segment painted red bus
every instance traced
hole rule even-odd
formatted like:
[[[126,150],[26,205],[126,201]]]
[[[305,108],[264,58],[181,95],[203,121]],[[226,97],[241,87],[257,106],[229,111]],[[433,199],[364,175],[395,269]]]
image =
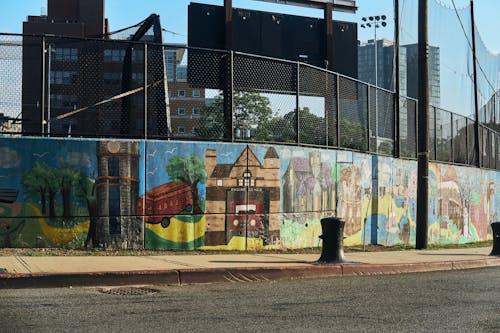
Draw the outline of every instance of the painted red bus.
[[[184,182],[182,183],[170,182],[154,188],[149,191],[143,196],[139,197],[136,203],[136,211],[139,216],[144,215],[146,223],[156,224],[160,222],[165,229],[170,223],[170,218],[184,211],[190,211],[193,206],[193,200],[190,188],[191,187]]]

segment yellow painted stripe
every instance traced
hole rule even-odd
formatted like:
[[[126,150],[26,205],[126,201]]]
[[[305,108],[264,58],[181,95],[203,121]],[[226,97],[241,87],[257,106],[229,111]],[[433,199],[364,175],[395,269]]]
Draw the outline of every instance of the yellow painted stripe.
[[[192,223],[187,223],[173,217],[170,219],[170,224],[167,228],[163,228],[160,223],[156,224],[151,224],[147,223],[146,227],[152,231],[160,237],[170,241],[175,242],[181,243],[190,242],[205,235],[205,218],[203,215],[198,222]]]
[[[66,244],[73,240],[77,235],[88,232],[90,221],[85,221],[71,228],[59,228],[48,225],[46,221],[42,215],[39,209],[35,204],[30,203],[26,205],[28,205],[35,213],[38,217],[39,222],[42,230],[45,236],[51,243],[59,245]]]

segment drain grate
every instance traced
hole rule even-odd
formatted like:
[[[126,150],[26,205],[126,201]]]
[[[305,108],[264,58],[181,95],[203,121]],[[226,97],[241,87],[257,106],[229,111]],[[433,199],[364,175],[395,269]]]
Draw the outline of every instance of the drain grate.
[[[7,273],[7,269],[3,268],[0,267],[0,274],[4,274]]]
[[[155,294],[159,292],[159,290],[151,288],[145,287],[119,287],[115,288],[102,288],[98,290],[103,294],[114,295],[128,296],[133,295],[131,296],[138,295],[150,295]]]

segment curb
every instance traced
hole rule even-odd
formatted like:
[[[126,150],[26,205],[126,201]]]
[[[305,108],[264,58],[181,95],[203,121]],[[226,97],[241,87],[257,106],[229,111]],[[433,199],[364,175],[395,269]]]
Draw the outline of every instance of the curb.
[[[459,270],[500,266],[500,258],[488,258],[487,259],[410,263],[382,264],[347,263],[321,264],[314,263],[294,266],[221,268],[208,268],[172,270],[150,270],[107,272],[69,273],[55,273],[0,274],[0,289],[43,288],[54,288],[75,287],[139,285],[157,284],[170,285],[181,285],[215,283],[233,283],[263,281],[273,281],[287,279],[294,279],[341,276],[383,275],[438,271]]]

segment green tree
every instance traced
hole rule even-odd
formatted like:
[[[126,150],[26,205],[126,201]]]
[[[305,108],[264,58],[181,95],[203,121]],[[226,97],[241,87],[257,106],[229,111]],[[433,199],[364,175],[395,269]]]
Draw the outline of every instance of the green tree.
[[[261,141],[269,140],[270,134],[268,123],[272,116],[269,98],[261,95],[257,92],[238,91],[233,93],[233,111],[234,129],[242,134],[249,130],[251,134],[251,139]],[[206,108],[206,116],[203,124],[198,130],[198,135],[205,138],[222,138],[224,133],[224,96],[220,92]]]
[[[203,161],[198,155],[192,154],[188,158],[184,158],[177,156],[171,159],[166,168],[169,177],[174,181],[178,183],[184,182],[189,185],[193,201],[193,213],[200,214],[203,212],[200,206],[200,202],[198,192],[198,184],[200,183],[204,184],[207,179],[207,175]]]
[[[362,124],[358,122],[352,121],[342,118],[340,121],[340,147],[358,150],[359,151],[367,151],[368,147],[367,134],[367,127]]]
[[[320,145],[326,145],[326,133],[325,128],[326,122],[324,117],[318,116],[312,113],[308,107],[305,107],[299,110],[299,137],[300,143]],[[269,122],[269,128],[273,141],[286,142],[296,142],[296,136],[297,127],[296,116],[296,111],[294,110],[282,116],[273,117]]]

